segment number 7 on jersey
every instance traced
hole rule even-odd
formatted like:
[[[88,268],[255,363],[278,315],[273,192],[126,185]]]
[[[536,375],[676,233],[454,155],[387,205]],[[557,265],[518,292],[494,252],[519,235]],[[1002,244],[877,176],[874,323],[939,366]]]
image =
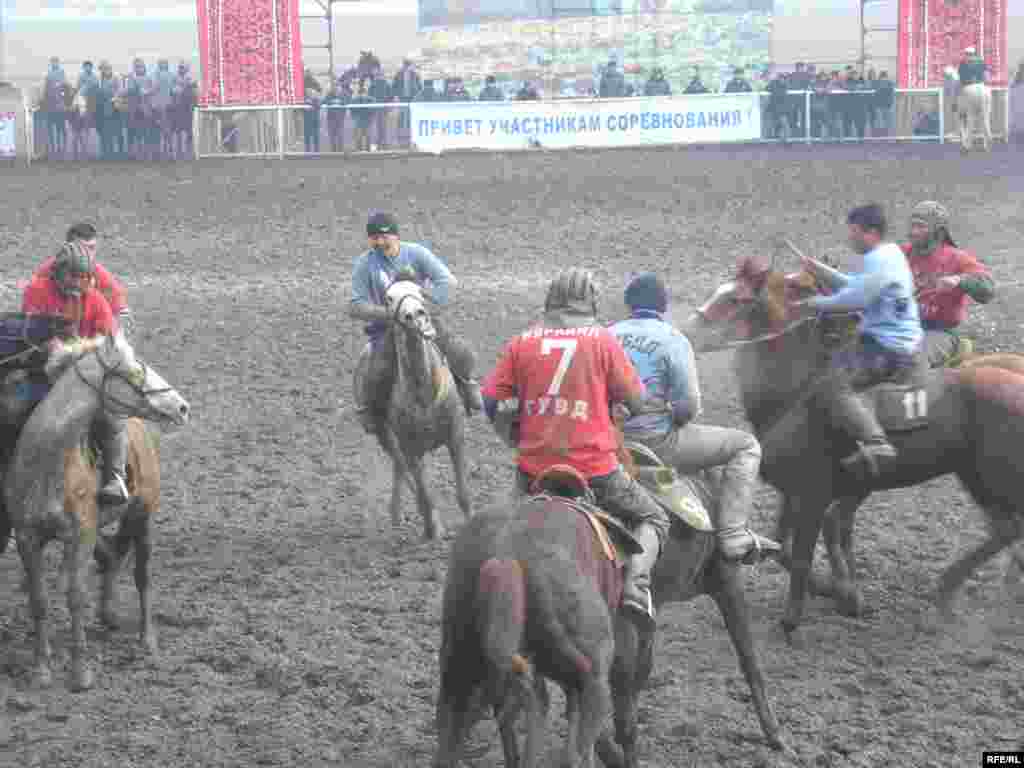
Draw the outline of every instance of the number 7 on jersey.
[[[563,380],[570,366],[579,341],[575,339],[554,339],[544,338],[541,345],[541,355],[549,355],[554,350],[562,350],[563,352],[559,363],[546,394],[552,397],[558,396]]]

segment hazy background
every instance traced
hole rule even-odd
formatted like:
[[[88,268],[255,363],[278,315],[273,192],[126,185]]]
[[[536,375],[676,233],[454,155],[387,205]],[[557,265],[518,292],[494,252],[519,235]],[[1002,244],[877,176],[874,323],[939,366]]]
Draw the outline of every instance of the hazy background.
[[[127,71],[134,56],[141,56],[152,65],[159,56],[190,61],[194,72],[198,72],[198,45],[194,3],[178,3],[171,0],[74,0],[0,0],[3,12],[1,73],[21,85],[36,84],[44,76],[50,55],[61,55],[68,75],[77,72],[83,59],[109,59],[117,72]],[[858,6],[856,0],[777,0],[772,41],[772,56],[776,63],[787,67],[797,60],[816,61],[828,65],[855,61],[859,53]],[[371,0],[335,5],[335,60],[339,70],[355,62],[360,49],[371,48],[389,65],[399,62],[402,56],[425,45],[427,37],[417,34],[415,0]],[[1011,74],[1024,56],[1024,0],[1008,0],[1009,61]],[[896,32],[880,32],[868,36],[868,53],[874,65],[888,68],[895,77]],[[868,22],[876,26],[896,26],[896,0],[881,0],[869,6]],[[302,21],[303,42],[308,45],[326,42],[326,22]],[[324,50],[306,50],[306,63],[316,71],[327,72],[327,56]],[[321,11],[315,3],[303,3],[302,14]]]

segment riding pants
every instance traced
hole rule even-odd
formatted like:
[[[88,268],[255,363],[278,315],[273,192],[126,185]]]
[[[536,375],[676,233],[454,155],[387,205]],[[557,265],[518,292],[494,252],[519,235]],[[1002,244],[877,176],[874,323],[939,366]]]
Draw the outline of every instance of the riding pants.
[[[761,447],[756,437],[744,431],[690,422],[663,435],[627,435],[647,446],[664,462],[682,475],[692,475],[702,470],[722,466],[721,497],[714,507],[717,511],[716,528],[722,531],[746,527],[752,507],[754,491],[760,469]]]

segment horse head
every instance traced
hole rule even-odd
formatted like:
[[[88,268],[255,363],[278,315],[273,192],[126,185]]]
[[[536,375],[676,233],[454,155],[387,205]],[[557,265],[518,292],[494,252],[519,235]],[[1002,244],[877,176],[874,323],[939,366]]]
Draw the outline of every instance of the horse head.
[[[415,281],[406,279],[399,279],[394,282],[385,293],[384,302],[393,323],[405,331],[411,331],[426,339],[436,338],[437,332],[429,313],[422,289]]]
[[[139,359],[122,333],[55,345],[46,368],[51,381],[74,375],[100,395],[102,407],[120,416],[141,418],[159,423],[183,425],[189,420],[190,406],[184,397],[168,384],[162,376]]]
[[[777,338],[810,318],[798,303],[818,293],[827,293],[829,289],[811,273],[803,270],[788,274],[767,265],[755,257],[746,257],[739,262],[734,280],[719,286],[704,304],[699,307],[687,322],[685,332],[699,352]]]

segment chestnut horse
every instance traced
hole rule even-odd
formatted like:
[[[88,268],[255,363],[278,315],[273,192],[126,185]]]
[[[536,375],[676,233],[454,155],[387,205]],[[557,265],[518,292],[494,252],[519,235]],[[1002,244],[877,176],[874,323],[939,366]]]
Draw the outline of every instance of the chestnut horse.
[[[912,486],[946,474],[955,474],[985,513],[991,530],[989,539],[948,568],[940,580],[936,601],[942,615],[949,616],[953,594],[976,568],[1024,536],[1024,519],[1018,497],[1019,477],[1024,471],[1024,455],[1019,444],[1024,431],[1024,376],[1007,369],[1005,359],[994,359],[991,366],[979,357],[967,368],[932,371],[913,393],[927,399],[927,410],[912,428],[901,429],[888,435],[900,457],[883,476],[865,485],[854,481],[842,471],[839,460],[855,448],[850,440],[832,429],[817,402],[817,387],[830,362],[844,318],[800,317],[791,303],[819,290],[813,277],[804,273],[786,275],[747,259],[741,264],[736,280],[720,287],[691,319],[685,330],[697,350],[737,345],[735,364],[746,414],[762,444],[761,475],[785,496],[780,528],[794,530],[790,567],[789,599],[782,623],[789,639],[801,622],[811,571],[813,551],[830,504],[837,499],[866,498],[872,491]],[[843,603],[859,605],[851,569],[852,553],[832,557],[833,591]]]

